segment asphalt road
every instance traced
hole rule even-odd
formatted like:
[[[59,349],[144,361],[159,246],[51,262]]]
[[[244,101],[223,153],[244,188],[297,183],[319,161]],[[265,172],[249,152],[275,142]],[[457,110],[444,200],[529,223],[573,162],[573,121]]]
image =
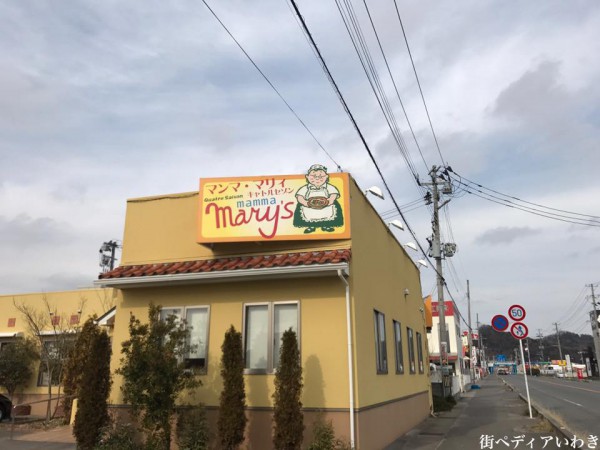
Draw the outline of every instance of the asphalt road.
[[[532,404],[537,405],[548,415],[560,424],[564,426],[569,433],[581,438],[593,435],[600,437],[600,381],[584,381],[572,380],[550,377],[538,376],[540,377],[528,377],[529,390]],[[500,376],[525,397],[526,395],[524,376],[521,374],[517,375]]]

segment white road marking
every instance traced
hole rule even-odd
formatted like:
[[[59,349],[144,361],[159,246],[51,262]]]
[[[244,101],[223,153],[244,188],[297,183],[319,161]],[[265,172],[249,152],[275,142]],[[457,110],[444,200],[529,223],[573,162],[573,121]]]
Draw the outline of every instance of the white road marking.
[[[578,406],[583,407],[583,405],[579,404],[569,400],[565,399],[562,399],[565,401]]]

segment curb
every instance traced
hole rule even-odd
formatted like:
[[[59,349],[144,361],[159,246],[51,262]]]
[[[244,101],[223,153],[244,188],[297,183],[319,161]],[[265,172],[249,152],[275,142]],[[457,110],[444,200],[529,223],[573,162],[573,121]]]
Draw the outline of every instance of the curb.
[[[559,424],[557,420],[546,410],[533,401],[531,401],[531,407],[536,411],[538,415],[542,417],[550,423],[554,429],[562,435],[566,439],[570,440],[575,434],[565,426]],[[514,387],[507,382],[502,378],[503,383],[519,395],[519,398],[527,404],[527,399],[524,395],[517,392]]]

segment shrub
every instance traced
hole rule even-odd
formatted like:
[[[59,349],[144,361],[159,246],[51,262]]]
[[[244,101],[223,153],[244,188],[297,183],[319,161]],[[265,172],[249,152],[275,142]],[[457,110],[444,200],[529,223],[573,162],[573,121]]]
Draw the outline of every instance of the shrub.
[[[334,450],[335,436],[333,428],[331,421],[326,423],[321,421],[315,425],[313,442],[310,445],[308,450]]]
[[[433,400],[434,408],[434,412],[449,411],[456,405],[456,400],[451,396],[447,396],[445,399],[434,395]]]
[[[139,446],[136,442],[136,429],[130,424],[122,424],[117,422],[106,427],[102,430],[100,442],[95,446],[95,450],[139,450]]]
[[[204,450],[208,449],[209,441],[209,432],[205,408],[201,405],[197,406],[181,408],[177,415],[176,431],[177,439],[177,443],[180,450]]]
[[[299,450],[302,443],[304,427],[303,421],[302,404],[300,400],[303,385],[302,380],[302,370],[296,334],[291,328],[283,333],[279,361],[275,378],[275,391],[273,395],[274,403],[274,431],[273,442],[275,450]]]
[[[146,433],[146,445],[166,450],[170,449],[171,435],[171,419],[174,412],[176,399],[183,390],[199,386],[199,382],[185,370],[183,358],[187,350],[186,345],[189,334],[184,323],[179,323],[173,314],[164,320],[160,320],[160,307],[150,304],[148,311],[148,323],[143,324],[132,314],[130,318],[129,329],[130,339],[122,343],[122,353],[121,366],[116,373],[123,376],[122,389],[125,401],[131,405],[133,416],[139,420]]]
[[[223,389],[220,395],[220,405],[218,423],[219,438],[223,449],[230,450],[237,448],[244,441],[244,432],[247,420],[244,412],[245,406],[245,391],[243,375],[244,364],[241,333],[236,331],[233,324],[225,334],[222,346],[221,371],[223,382]]]
[[[313,433],[314,435],[312,443],[309,445],[308,450],[352,450],[351,444],[339,438],[335,437],[334,429],[331,421],[325,422],[321,420],[318,420],[314,428]]]
[[[86,347],[77,350],[86,353],[86,358],[82,360],[83,364],[80,382],[76,393],[79,399],[73,432],[76,438],[79,449],[86,450],[94,448],[101,436],[101,429],[107,425],[109,421],[107,400],[110,392],[111,382],[110,366],[111,350],[110,340],[106,332],[100,330],[99,326],[90,319],[86,322],[80,338],[87,334]]]
[[[19,337],[9,344],[2,347],[0,358],[0,386],[5,388],[10,398],[12,399],[16,390],[27,385],[34,372],[33,363],[39,359],[39,353],[37,349],[36,344],[33,340]]]

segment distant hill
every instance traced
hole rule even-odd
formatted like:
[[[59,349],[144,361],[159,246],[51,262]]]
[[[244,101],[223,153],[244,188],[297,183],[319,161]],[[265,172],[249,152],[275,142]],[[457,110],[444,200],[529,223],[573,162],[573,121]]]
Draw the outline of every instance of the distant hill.
[[[520,352],[518,342],[509,332],[496,332],[490,325],[483,325],[480,329],[480,334],[483,339],[483,344],[485,347],[487,358],[491,361],[495,355],[505,355],[507,361],[513,361],[515,358],[515,351]],[[577,334],[566,331],[561,331],[559,335],[563,359],[568,354],[573,362],[579,363],[587,357],[593,360],[593,339],[592,335],[586,334]],[[554,359],[559,359],[559,349],[556,334],[551,334],[540,339],[528,338],[523,341],[524,349],[529,345],[530,355],[532,363],[540,361],[548,361]],[[528,358],[527,351],[524,358]]]

